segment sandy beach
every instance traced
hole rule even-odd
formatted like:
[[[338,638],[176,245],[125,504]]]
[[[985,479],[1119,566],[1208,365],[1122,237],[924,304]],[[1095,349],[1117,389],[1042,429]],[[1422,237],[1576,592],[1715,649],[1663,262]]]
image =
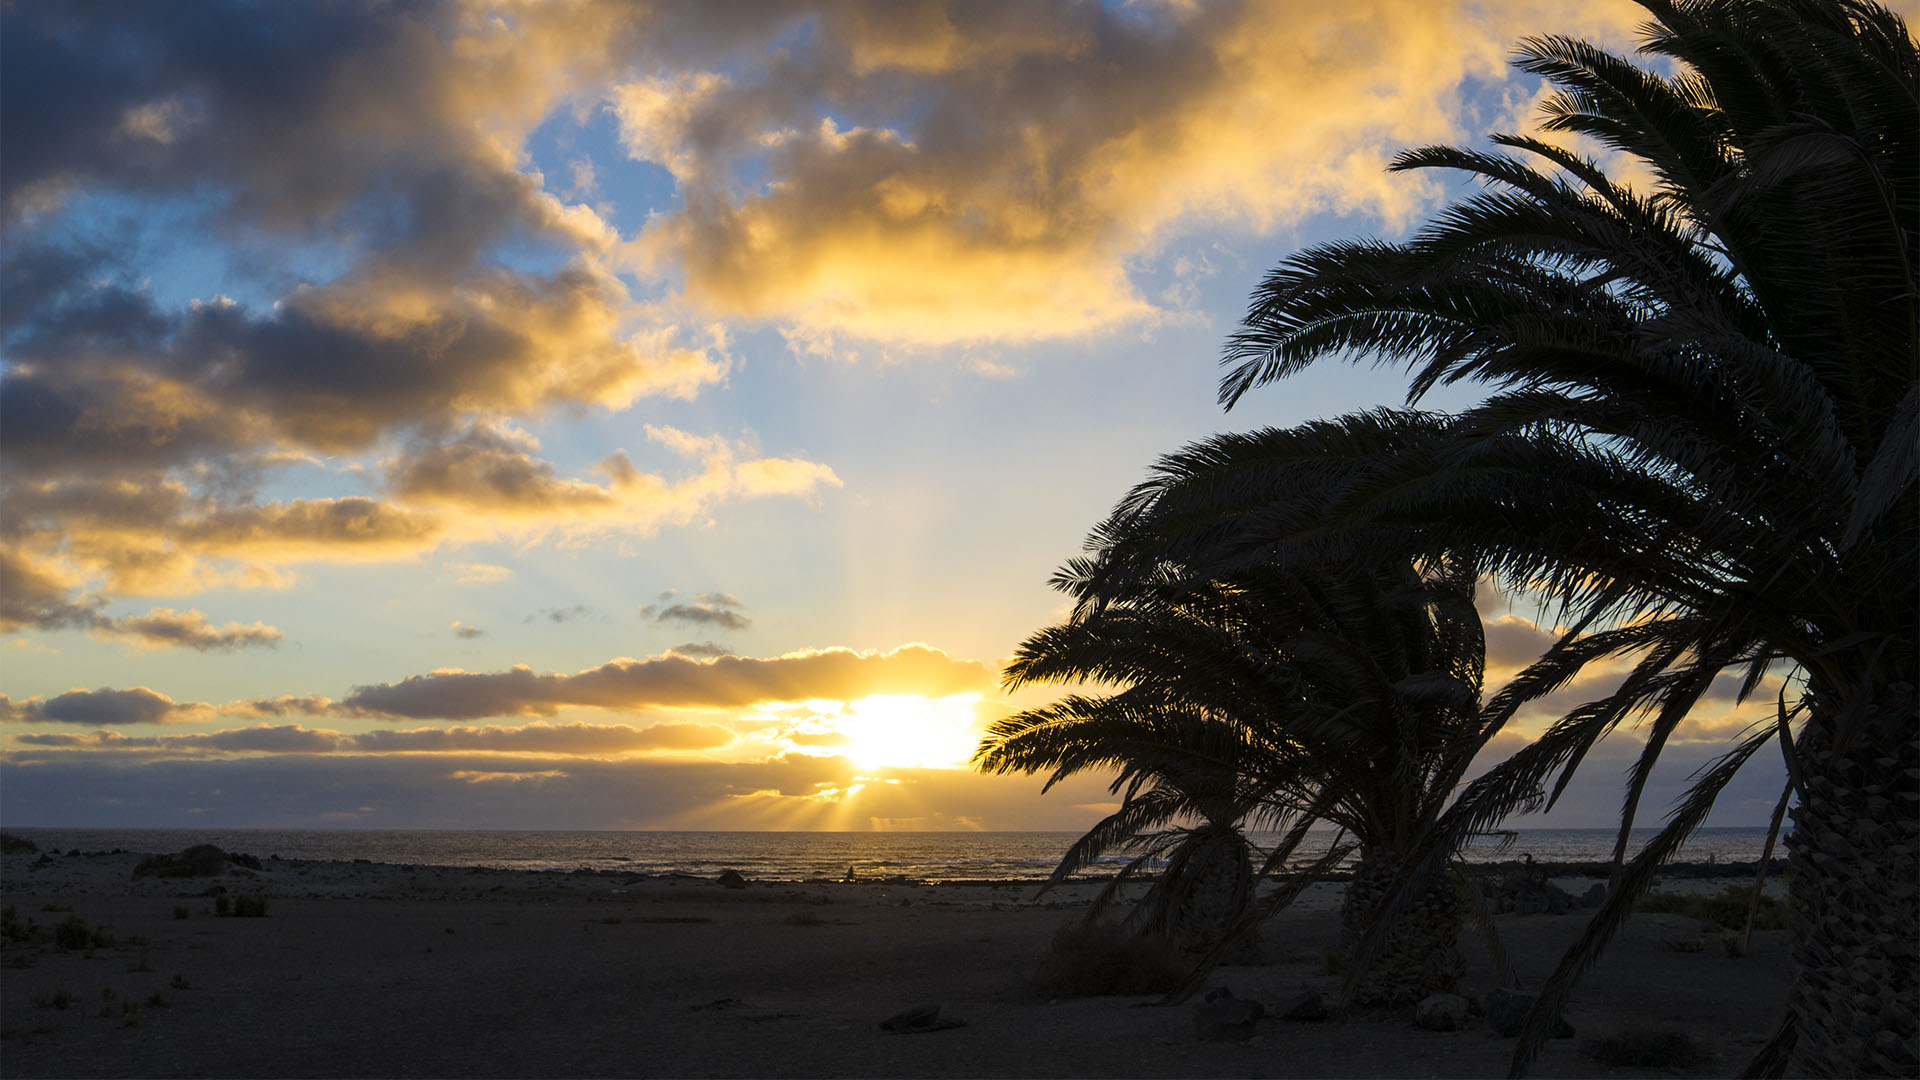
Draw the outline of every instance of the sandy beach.
[[[0,1070],[7,1076],[1008,1076],[1504,1076],[1513,1043],[1476,1020],[1463,1031],[1420,1031],[1405,1015],[1359,1015],[1314,1024],[1265,1018],[1246,1042],[1202,1042],[1193,1034],[1193,1004],[1155,1007],[1156,997],[1045,997],[1026,978],[1055,931],[1078,917],[1084,886],[1037,895],[1032,884],[752,883],[734,890],[706,880],[600,872],[550,873],[262,859],[260,871],[231,866],[220,877],[133,878],[140,854],[6,855],[0,885],[16,919],[49,930],[76,917],[101,936],[92,948],[9,941],[0,964]],[[1727,955],[1714,931],[1681,914],[1638,915],[1577,993],[1567,1014],[1579,1034],[1554,1043],[1535,1071],[1540,1076],[1728,1076],[1738,1071],[1772,1028],[1785,983],[1785,932],[1759,931],[1745,956]],[[1276,1008],[1311,988],[1332,997],[1339,978],[1323,973],[1323,951],[1336,940],[1339,884],[1322,884],[1265,927],[1267,964],[1218,968],[1209,983]],[[1698,1041],[1708,1058],[1686,1069],[1607,1067],[1582,1051],[1588,1037],[1636,1025],[1681,1029]],[[1586,920],[1580,912],[1498,916],[1495,921],[1526,987],[1536,989]],[[880,1021],[923,1002],[964,1025],[912,1034],[883,1031]],[[265,918],[219,917],[213,890],[268,899]],[[1469,935],[1467,997],[1494,986],[1490,966]],[[1668,889],[1715,890],[1733,878],[1672,880]]]

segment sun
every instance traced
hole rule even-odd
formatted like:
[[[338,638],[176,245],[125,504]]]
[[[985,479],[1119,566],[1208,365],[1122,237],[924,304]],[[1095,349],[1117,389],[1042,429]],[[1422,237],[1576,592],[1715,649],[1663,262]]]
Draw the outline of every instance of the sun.
[[[848,740],[840,751],[860,769],[899,768],[958,768],[966,766],[980,737],[973,708],[981,696],[973,693],[934,698],[915,695],[873,695],[850,702],[845,711],[829,723]]]

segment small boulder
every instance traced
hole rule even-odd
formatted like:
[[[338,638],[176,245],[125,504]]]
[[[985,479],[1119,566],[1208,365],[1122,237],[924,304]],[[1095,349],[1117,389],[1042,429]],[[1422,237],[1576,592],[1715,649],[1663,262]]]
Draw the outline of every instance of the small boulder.
[[[735,869],[725,869],[716,879],[718,884],[725,888],[732,889],[745,889],[749,882]]]
[[[1235,998],[1227,987],[1209,990],[1204,1001],[1196,1006],[1193,1016],[1194,1036],[1204,1041],[1245,1041],[1255,1035],[1255,1025],[1265,1014],[1265,1007],[1256,1000]]]
[[[1498,988],[1487,993],[1484,1003],[1488,1026],[1499,1035],[1509,1037],[1518,1036],[1524,1027],[1528,1016],[1538,999],[1538,995]],[[1562,1017],[1556,1020],[1553,1038],[1571,1038],[1576,1030]]]
[[[131,874],[136,878],[150,876],[166,878],[219,875],[227,869],[228,855],[218,847],[208,844],[191,846],[177,854],[164,854],[148,856],[138,863]]]
[[[1607,895],[1607,889],[1603,883],[1595,882],[1585,892],[1581,898],[1581,905],[1588,909],[1597,909],[1604,903]]]
[[[923,1033],[966,1026],[963,1020],[953,1017],[940,1015],[941,1005],[935,1002],[916,1005],[880,1022],[882,1030],[894,1033]]]
[[[1320,993],[1312,990],[1305,990],[1278,1011],[1277,1017],[1282,1020],[1301,1022],[1323,1022],[1329,1018],[1330,1012]]]
[[[1469,1002],[1459,995],[1448,993],[1435,993],[1421,1000],[1415,1008],[1415,1025],[1424,1030],[1446,1032],[1462,1030],[1469,1024]]]

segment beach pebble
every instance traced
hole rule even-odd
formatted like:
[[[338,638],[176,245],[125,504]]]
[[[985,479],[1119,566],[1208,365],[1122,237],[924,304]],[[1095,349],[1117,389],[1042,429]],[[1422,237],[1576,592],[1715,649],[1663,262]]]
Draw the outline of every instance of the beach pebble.
[[[1256,1000],[1235,998],[1227,987],[1208,991],[1205,1001],[1196,1006],[1193,1016],[1194,1036],[1204,1041],[1246,1041],[1254,1035],[1256,1023],[1265,1015],[1265,1007]]]
[[[1509,1037],[1518,1036],[1524,1027],[1529,1013],[1538,999],[1537,995],[1505,989],[1497,988],[1485,995],[1484,1003],[1488,1026],[1498,1034]],[[1576,1031],[1563,1017],[1558,1020],[1553,1034],[1553,1038],[1571,1038]]]
[[[965,1026],[964,1021],[954,1017],[940,1015],[941,1005],[936,1002],[918,1004],[879,1022],[883,1030],[894,1033],[921,1033],[948,1029]]]
[[[1415,1025],[1424,1030],[1442,1032],[1459,1031],[1467,1026],[1469,1017],[1469,1003],[1463,996],[1447,993],[1435,993],[1421,1000],[1415,1008]]]

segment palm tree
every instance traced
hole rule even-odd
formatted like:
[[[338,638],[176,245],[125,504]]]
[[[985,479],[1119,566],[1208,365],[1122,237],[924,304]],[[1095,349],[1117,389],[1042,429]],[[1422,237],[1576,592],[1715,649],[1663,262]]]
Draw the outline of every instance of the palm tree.
[[[1332,870],[1356,844],[1360,859],[1342,916],[1345,941],[1356,948],[1385,888],[1433,830],[1457,782],[1489,732],[1479,702],[1484,649],[1470,568],[1450,563],[1424,574],[1405,561],[1383,567],[1327,566],[1306,573],[1258,567],[1221,580],[1193,581],[1171,564],[1121,597],[1084,598],[1071,619],[1023,642],[1004,677],[1009,689],[1041,682],[1096,682],[1121,688],[1102,696],[1078,694],[994,725],[974,758],[981,769],[1050,773],[1048,786],[1081,770],[1113,768],[1125,801],[1067,852],[1055,879],[1088,865],[1103,852],[1130,843],[1146,851],[1122,876],[1136,874],[1147,856],[1167,854],[1169,868],[1137,910],[1136,921],[1205,948],[1252,922],[1253,875],[1242,823],[1286,834],[1267,867],[1286,862],[1314,823],[1331,823],[1354,841],[1335,845],[1282,895],[1295,895],[1309,877]],[[1399,922],[1355,989],[1361,1004],[1409,1004],[1435,990],[1453,990],[1464,967],[1457,948],[1462,913],[1451,884],[1429,874],[1417,911]],[[1072,593],[1103,572],[1104,551],[1097,551],[1057,576],[1055,584]],[[1203,882],[1222,903],[1208,908],[1193,902]],[[1198,826],[1152,833],[1184,818]],[[1094,544],[1123,548],[1112,535]]]
[[[1456,416],[1392,410],[1214,439],[1168,458],[1114,515],[1135,547],[1110,559],[1091,591],[1108,595],[1167,558],[1205,576],[1324,558],[1329,550],[1452,554],[1555,599],[1574,629],[1528,676],[1545,686],[1604,656],[1637,660],[1620,692],[1571,712],[1527,749],[1472,786],[1448,816],[1451,829],[1472,829],[1550,781],[1563,786],[1587,749],[1627,718],[1645,721],[1645,749],[1627,787],[1617,859],[1660,750],[1718,675],[1738,672],[1744,696],[1779,678],[1777,712],[1702,773],[1549,982],[1514,1064],[1523,1069],[1571,987],[1629,912],[1634,892],[1705,818],[1716,794],[1751,755],[1778,744],[1795,794],[1790,852],[1795,968],[1782,1025],[1759,1066],[1806,1075],[1912,1074],[1920,1015],[1920,748],[1915,724],[1920,666],[1920,260],[1920,53],[1902,20],[1866,0],[1640,0],[1651,13],[1642,51],[1677,62],[1665,77],[1575,40],[1547,36],[1522,43],[1517,64],[1552,83],[1543,124],[1627,156],[1652,184],[1638,191],[1590,159],[1530,137],[1495,136],[1508,153],[1434,147],[1403,154],[1395,169],[1459,169],[1484,184],[1405,243],[1343,242],[1298,253],[1266,277],[1229,349],[1222,403],[1331,355],[1407,365],[1412,404],[1433,386],[1470,379],[1490,388],[1484,402]]]

